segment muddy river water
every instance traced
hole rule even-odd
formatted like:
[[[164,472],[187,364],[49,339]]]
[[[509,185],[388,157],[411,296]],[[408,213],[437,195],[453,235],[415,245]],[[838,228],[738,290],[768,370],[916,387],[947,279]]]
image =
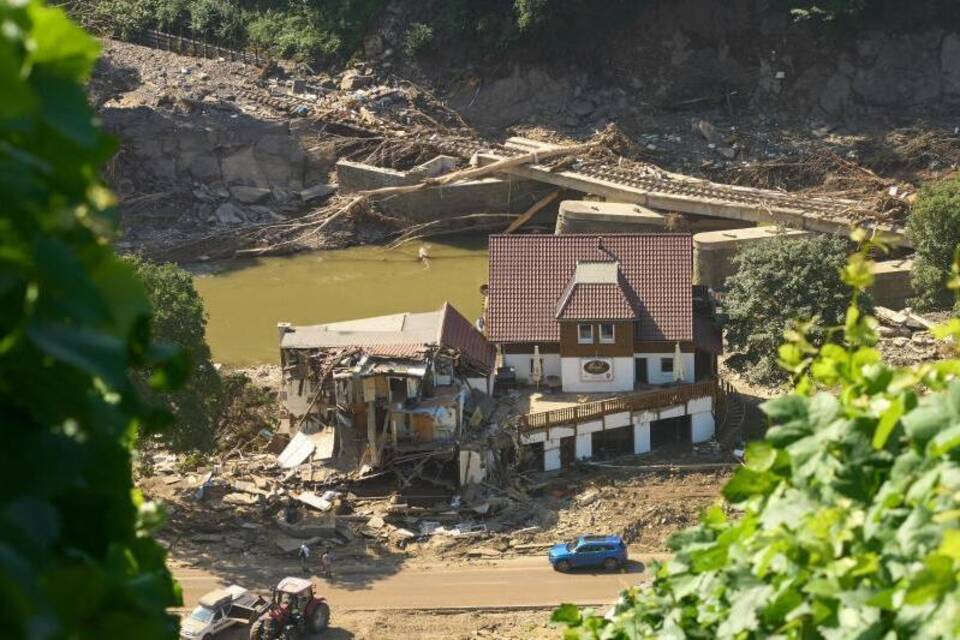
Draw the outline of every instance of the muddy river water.
[[[431,258],[426,264],[417,259],[419,244],[414,243],[394,250],[371,246],[197,267],[193,269],[197,288],[204,301],[208,316],[207,336],[215,361],[234,366],[279,362],[277,323],[317,324],[385,314],[435,310],[446,300],[472,321],[480,315],[482,304],[479,288],[487,279],[487,250],[485,237],[472,237],[443,242],[431,241],[425,245]]]

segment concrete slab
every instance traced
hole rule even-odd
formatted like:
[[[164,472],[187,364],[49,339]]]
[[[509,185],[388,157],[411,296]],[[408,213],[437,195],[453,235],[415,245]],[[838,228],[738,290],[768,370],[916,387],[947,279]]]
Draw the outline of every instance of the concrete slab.
[[[627,426],[631,424],[631,416],[629,411],[626,411],[618,413],[610,414],[604,417],[603,421],[606,429],[612,429]]]
[[[874,270],[875,283],[869,290],[875,304],[895,310],[901,310],[907,306],[907,300],[915,295],[911,285],[910,276],[913,263],[913,259],[898,259],[875,263]]]
[[[682,416],[686,414],[686,409],[685,405],[677,405],[659,410],[659,419],[661,420],[678,417]]]
[[[435,177],[449,173],[456,169],[459,159],[452,156],[440,155],[415,167],[407,173],[408,176],[415,176],[420,178]]]
[[[819,197],[716,183],[673,174],[639,163],[603,162],[584,161],[574,170],[556,170],[536,164],[510,167],[505,172],[520,178],[538,180],[564,188],[597,196],[609,201],[640,204],[655,210],[709,216],[765,224],[776,224],[814,231],[846,234],[853,223],[893,235],[895,244],[910,245],[901,224],[867,221],[859,213],[866,211],[857,201],[825,197]],[[470,158],[478,165],[487,165],[521,153],[550,148],[551,144],[520,138],[512,138],[504,145],[492,145],[484,150],[467,143],[451,143],[444,146],[446,151]]]
[[[808,231],[789,229],[778,226],[759,226],[698,233],[693,236],[694,250],[694,282],[716,289],[722,288],[729,277],[735,273],[736,269],[732,260],[745,246],[779,237],[801,237],[809,235]]]
[[[560,202],[555,234],[574,233],[638,233],[662,231],[666,228],[667,218],[661,214],[639,205],[624,203],[575,200],[568,200]]]

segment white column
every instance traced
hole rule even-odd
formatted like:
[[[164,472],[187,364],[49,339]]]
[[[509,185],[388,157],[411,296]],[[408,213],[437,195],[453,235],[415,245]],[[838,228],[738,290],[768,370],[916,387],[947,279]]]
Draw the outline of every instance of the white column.
[[[634,422],[633,430],[634,442],[634,453],[637,454],[646,453],[650,451],[650,422]]]
[[[552,471],[561,469],[561,460],[559,447],[556,448],[544,450],[544,471]]]
[[[575,456],[578,460],[592,457],[592,433],[584,433],[576,436],[575,447]]]
[[[708,441],[714,437],[715,433],[715,422],[714,417],[711,411],[698,412],[691,415],[691,438],[693,443],[699,443]]]

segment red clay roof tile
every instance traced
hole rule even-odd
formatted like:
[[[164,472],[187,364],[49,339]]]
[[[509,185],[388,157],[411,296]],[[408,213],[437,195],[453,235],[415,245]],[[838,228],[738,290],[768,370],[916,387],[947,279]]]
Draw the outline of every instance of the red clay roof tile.
[[[489,281],[485,327],[488,338],[494,342],[554,342],[559,340],[559,326],[556,315],[562,297],[575,272],[578,262],[618,262],[623,293],[634,310],[640,340],[693,340],[692,267],[692,240],[690,234],[650,234],[586,235],[574,234],[557,236],[517,235],[494,235],[490,237]],[[599,303],[603,313],[622,313],[622,303],[618,297],[602,294],[603,298],[595,302],[598,293],[585,291],[584,299],[594,311]]]
[[[465,318],[453,307],[448,303],[444,303],[439,340],[441,344],[456,349],[468,358],[490,370],[494,367],[496,355],[496,349],[476,327]]]
[[[636,312],[627,295],[619,283],[574,283],[567,294],[562,299],[556,317],[560,320],[630,320],[636,317]]]

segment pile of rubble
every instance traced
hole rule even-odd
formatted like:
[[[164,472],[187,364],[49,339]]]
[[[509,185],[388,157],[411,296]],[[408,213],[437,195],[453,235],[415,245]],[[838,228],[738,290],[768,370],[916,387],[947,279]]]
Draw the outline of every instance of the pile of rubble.
[[[368,496],[390,483],[328,481],[324,483],[302,481],[303,474],[282,468],[274,455],[266,453],[221,460],[187,471],[185,457],[162,452],[145,455],[144,467],[150,471],[137,482],[148,497],[165,502],[170,518],[159,536],[173,553],[214,560],[229,557],[291,559],[301,544],[335,549],[339,565],[363,564],[373,558],[435,556],[447,558],[495,558],[510,555],[542,553],[550,544],[587,533],[618,533],[643,551],[663,551],[666,538],[677,530],[694,523],[700,512],[716,501],[730,470],[726,464],[711,462],[716,456],[690,453],[685,460],[659,464],[657,459],[628,460],[615,465],[584,465],[560,477],[518,473],[499,486],[473,485],[457,495],[430,493],[414,486],[406,496],[394,490],[386,495]]]
[[[878,330],[880,338],[877,346],[886,362],[898,366],[908,366],[942,359],[949,356],[953,347],[949,344],[935,339],[930,330],[938,321],[932,316],[925,316],[915,313],[909,308],[899,311],[894,311],[878,305],[873,312],[881,324]]]

